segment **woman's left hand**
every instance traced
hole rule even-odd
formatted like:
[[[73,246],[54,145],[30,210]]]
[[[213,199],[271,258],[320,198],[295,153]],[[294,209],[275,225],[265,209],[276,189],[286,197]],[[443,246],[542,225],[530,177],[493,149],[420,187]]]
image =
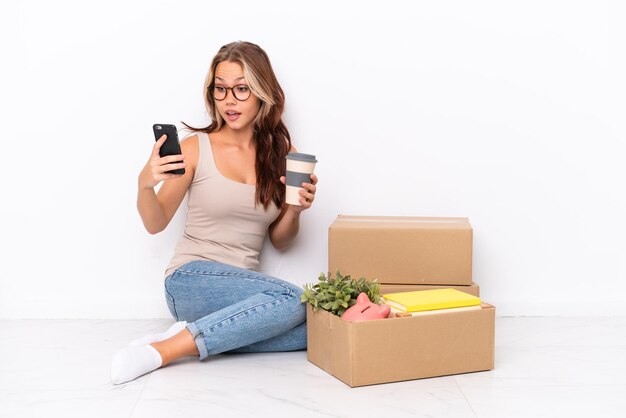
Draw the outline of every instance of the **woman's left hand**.
[[[314,200],[315,199],[316,187],[318,180],[317,176],[314,174],[310,175],[312,183],[303,182],[302,186],[304,190],[299,190],[300,197],[299,201],[300,201],[301,206],[293,205],[289,205],[289,209],[296,212],[296,213],[300,213],[305,210],[311,207]],[[286,184],[286,180],[285,176],[281,176],[280,181],[284,184]]]

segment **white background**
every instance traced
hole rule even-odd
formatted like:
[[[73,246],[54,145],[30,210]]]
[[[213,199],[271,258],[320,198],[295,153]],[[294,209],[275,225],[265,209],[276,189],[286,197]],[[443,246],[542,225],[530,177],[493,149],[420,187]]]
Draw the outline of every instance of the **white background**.
[[[202,103],[202,84],[213,56],[222,45],[239,39],[258,43],[268,54],[287,97],[284,119],[299,150],[318,156],[319,191],[313,208],[303,213],[297,243],[282,255],[265,242],[262,271],[299,284],[314,282],[327,267],[327,231],[336,214],[436,216],[468,216],[474,229],[474,281],[480,285],[482,299],[496,306],[500,315],[626,315],[626,195],[624,191],[625,40],[623,7],[616,1],[495,1],[381,2],[211,2],[207,1],[83,2],[9,1],[1,5],[3,165],[1,221],[0,318],[132,318],[169,317],[163,294],[163,273],[184,226],[184,203],[166,231],[153,237],[144,230],[136,208],[137,175],[149,157],[153,142],[152,123],[206,125],[209,120]]]

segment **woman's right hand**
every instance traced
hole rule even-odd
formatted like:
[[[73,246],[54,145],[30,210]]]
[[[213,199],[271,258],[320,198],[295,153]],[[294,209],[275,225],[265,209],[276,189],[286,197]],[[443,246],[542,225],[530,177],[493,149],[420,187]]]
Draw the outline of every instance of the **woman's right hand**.
[[[177,178],[184,174],[180,174],[166,173],[165,172],[185,167],[184,158],[183,154],[160,157],[159,151],[163,143],[164,143],[168,135],[164,134],[155,143],[149,160],[142,170],[139,176],[139,188],[153,188],[162,181]]]

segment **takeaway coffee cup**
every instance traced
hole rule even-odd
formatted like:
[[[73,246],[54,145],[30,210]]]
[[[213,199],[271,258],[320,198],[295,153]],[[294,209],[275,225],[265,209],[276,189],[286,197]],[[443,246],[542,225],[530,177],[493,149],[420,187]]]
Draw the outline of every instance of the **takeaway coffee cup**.
[[[300,153],[290,152],[286,157],[286,203],[292,205],[301,206],[299,201],[300,197],[299,191],[303,189],[301,186],[303,182],[312,183],[310,176],[314,171],[315,165],[317,161],[314,155]]]

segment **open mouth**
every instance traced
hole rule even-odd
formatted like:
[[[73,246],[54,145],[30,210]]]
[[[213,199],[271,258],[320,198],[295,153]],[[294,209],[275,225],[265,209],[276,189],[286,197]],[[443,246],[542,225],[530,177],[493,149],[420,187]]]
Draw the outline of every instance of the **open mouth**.
[[[226,117],[227,115],[228,120],[234,121],[234,120],[238,119],[241,114],[242,113],[236,112],[227,111],[226,113],[225,111]]]

